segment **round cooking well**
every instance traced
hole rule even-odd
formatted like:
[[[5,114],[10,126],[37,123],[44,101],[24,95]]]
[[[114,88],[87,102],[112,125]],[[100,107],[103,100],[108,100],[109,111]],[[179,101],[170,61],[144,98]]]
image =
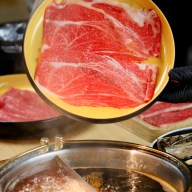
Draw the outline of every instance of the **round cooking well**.
[[[113,172],[113,176],[118,174],[119,170],[133,171],[135,173],[140,173],[169,188],[170,187],[170,191],[183,192],[190,192],[191,188],[192,177],[188,166],[176,158],[170,155],[152,148],[136,144],[123,142],[113,141],[87,140],[83,141],[66,141],[62,140],[63,144],[51,144],[46,146],[42,146],[36,149],[25,153],[5,163],[0,170],[0,175],[1,191],[7,191],[23,178],[29,177],[43,170],[47,169],[48,164],[47,163],[57,156],[70,167],[75,170],[79,169],[106,170],[114,170],[118,172]],[[117,191],[123,191],[120,187]],[[143,191],[142,187],[139,191]]]

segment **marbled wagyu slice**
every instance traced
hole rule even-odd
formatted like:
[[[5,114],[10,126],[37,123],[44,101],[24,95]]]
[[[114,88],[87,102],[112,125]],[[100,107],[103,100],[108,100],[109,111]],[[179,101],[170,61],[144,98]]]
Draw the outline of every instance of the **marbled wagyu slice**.
[[[158,57],[160,52],[161,24],[158,16],[154,10],[150,10],[134,9],[126,4],[122,3],[95,0],[91,1],[82,1],[68,0],[61,4],[53,2],[47,7],[44,18],[44,24],[43,43],[35,77],[36,82],[49,91],[71,105],[80,106],[96,106],[120,108],[124,108],[135,107],[146,102],[150,101],[153,96],[156,83],[157,71],[157,66],[152,64],[142,64],[142,62],[150,57]]]

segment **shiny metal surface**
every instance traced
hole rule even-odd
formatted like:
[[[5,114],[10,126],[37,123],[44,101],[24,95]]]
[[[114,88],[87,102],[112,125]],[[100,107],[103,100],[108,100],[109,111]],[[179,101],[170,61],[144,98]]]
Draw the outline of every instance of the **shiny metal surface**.
[[[42,143],[45,144],[36,149],[27,152],[11,159],[0,168],[0,191],[4,192],[12,184],[22,178],[36,173],[47,168],[47,162],[57,155],[67,164],[73,168],[110,168],[130,170],[138,171],[155,177],[166,182],[175,188],[177,192],[190,192],[191,188],[192,176],[188,167],[176,158],[167,154],[145,146],[130,143],[113,141],[64,141],[62,149],[60,149],[61,143],[57,141],[62,141],[63,139],[58,137],[56,140],[56,144]],[[48,152],[44,152],[47,150],[41,150],[48,147]]]

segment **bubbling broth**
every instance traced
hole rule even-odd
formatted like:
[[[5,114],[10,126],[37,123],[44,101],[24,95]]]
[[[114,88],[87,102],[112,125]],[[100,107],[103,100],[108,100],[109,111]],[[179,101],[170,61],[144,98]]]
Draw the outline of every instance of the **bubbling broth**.
[[[100,169],[96,168],[90,168],[88,169],[76,169],[75,171],[80,175],[91,185],[99,192],[152,192],[177,192],[174,188],[167,183],[163,181],[159,181],[159,180],[153,177],[148,176],[138,172],[119,169],[114,169],[104,168]]]
[[[21,180],[10,190],[7,192],[61,192],[65,191],[76,192],[83,192],[81,191],[88,192],[94,191],[101,192],[177,192],[173,187],[166,183],[144,174],[137,172],[118,169],[100,168],[101,169],[95,168],[83,168],[75,169],[75,172],[79,174],[85,180],[81,179],[86,183],[85,185],[89,184],[90,189],[81,185],[81,188],[78,188],[78,184],[79,180],[74,180],[74,178],[68,176],[65,171],[64,172],[61,168],[55,169],[40,171],[40,172],[28,177]],[[90,186],[93,186],[92,190]]]

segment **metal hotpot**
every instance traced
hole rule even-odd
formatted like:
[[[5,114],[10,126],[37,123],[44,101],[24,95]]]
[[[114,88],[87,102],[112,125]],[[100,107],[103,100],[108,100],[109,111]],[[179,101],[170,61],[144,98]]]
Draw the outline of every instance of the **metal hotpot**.
[[[178,192],[190,192],[192,188],[191,184],[192,182],[192,176],[187,165],[176,158],[170,155],[152,148],[136,144],[116,141],[92,140],[65,141],[62,137],[56,137],[55,144],[49,144],[49,140],[46,138],[41,138],[41,146],[8,160],[0,169],[0,191],[4,192],[7,191],[10,186],[22,179],[32,175],[42,170],[46,169],[47,162],[57,156],[73,169],[80,168],[105,168],[116,169],[131,170],[152,176],[169,184]]]

